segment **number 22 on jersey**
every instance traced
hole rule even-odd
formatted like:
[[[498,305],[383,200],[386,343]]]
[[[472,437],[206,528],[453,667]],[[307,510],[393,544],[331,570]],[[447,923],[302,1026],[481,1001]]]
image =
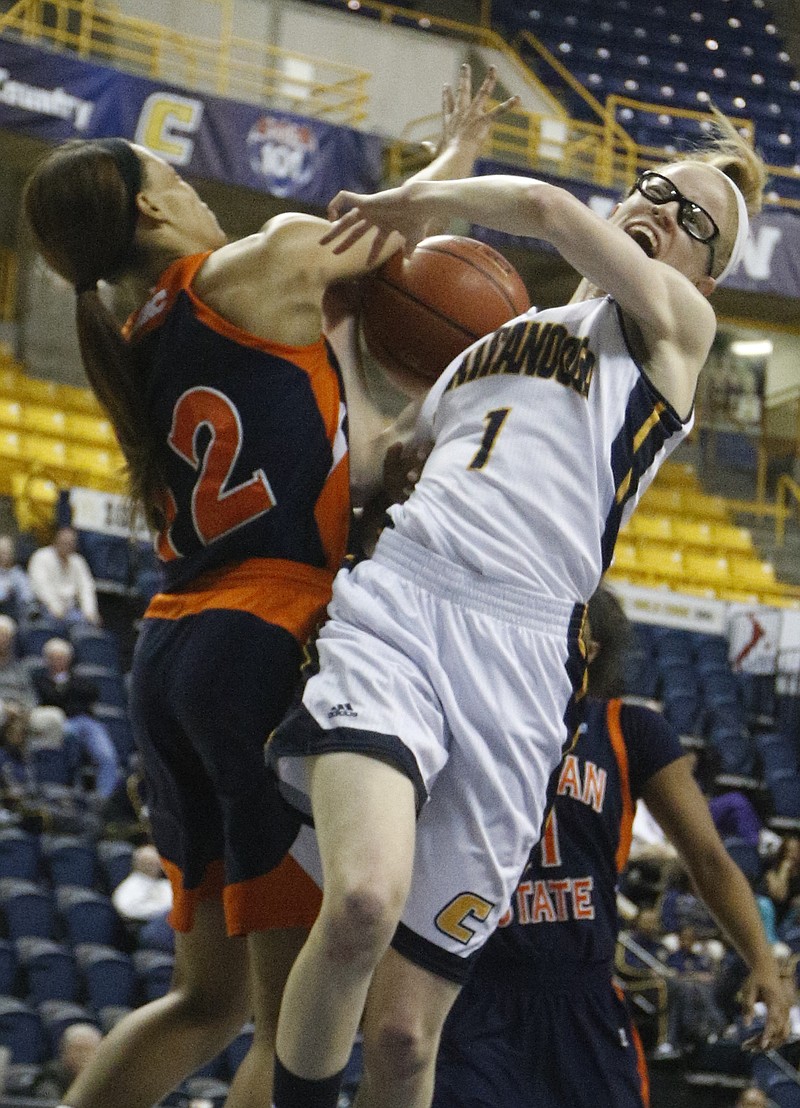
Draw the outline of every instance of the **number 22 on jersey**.
[[[255,519],[275,506],[276,500],[264,471],[258,468],[247,481],[232,486],[228,483],[241,450],[243,433],[240,415],[232,401],[220,391],[207,387],[195,387],[184,392],[176,401],[168,443],[172,450],[197,472],[190,497],[193,528],[199,541],[205,546]],[[173,491],[167,490],[167,527],[157,539],[158,554],[164,561],[183,556],[173,542],[170,526],[178,510]],[[198,434],[205,426],[211,436],[204,451],[199,454],[197,448]]]

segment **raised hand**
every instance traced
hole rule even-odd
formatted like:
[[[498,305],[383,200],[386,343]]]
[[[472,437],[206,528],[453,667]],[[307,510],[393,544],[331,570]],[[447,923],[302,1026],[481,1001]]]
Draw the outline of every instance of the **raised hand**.
[[[496,70],[494,66],[490,66],[484,79],[477,92],[472,96],[472,74],[470,64],[464,63],[460,68],[458,84],[455,96],[449,83],[443,86],[441,136],[436,152],[440,152],[450,143],[464,141],[480,147],[487,137],[492,125],[497,118],[519,104],[519,97],[515,96],[489,107],[496,82]]]

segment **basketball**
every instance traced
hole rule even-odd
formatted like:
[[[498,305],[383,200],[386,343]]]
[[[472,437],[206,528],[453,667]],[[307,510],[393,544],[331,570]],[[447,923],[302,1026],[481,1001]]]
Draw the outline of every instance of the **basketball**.
[[[361,317],[363,333],[369,353],[385,368],[399,375],[430,383],[438,377],[449,363],[472,343],[530,308],[530,299],[522,279],[506,258],[487,244],[465,237],[442,235],[424,239],[407,259],[399,251],[376,271],[362,280]]]

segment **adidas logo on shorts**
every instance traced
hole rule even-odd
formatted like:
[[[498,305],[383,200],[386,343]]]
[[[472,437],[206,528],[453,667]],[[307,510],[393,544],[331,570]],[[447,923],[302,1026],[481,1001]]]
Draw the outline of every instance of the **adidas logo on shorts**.
[[[336,705],[329,710],[328,714],[328,718],[346,717],[355,718],[358,716],[357,711],[353,710],[352,705],[348,702],[346,703]]]

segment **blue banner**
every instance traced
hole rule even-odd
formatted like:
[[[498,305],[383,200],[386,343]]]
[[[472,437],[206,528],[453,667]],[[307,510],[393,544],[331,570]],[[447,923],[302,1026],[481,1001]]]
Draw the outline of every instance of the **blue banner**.
[[[759,215],[751,219],[750,233],[742,260],[720,287],[800,298],[800,212],[768,205]],[[559,179],[543,174],[528,174],[566,188],[603,217],[609,215],[614,205],[620,198],[620,193],[588,183]],[[476,226],[471,232],[474,237],[502,249],[505,244],[531,248],[534,240],[505,235]],[[482,159],[476,171],[482,175],[509,173],[508,166]],[[550,250],[550,245],[538,242],[536,248]]]
[[[194,93],[52,51],[0,38],[0,128],[19,131],[53,144],[72,138],[120,136],[144,145],[191,176],[215,179],[315,205],[325,205],[341,188],[369,193],[380,187],[382,139],[355,130],[202,93]]]

